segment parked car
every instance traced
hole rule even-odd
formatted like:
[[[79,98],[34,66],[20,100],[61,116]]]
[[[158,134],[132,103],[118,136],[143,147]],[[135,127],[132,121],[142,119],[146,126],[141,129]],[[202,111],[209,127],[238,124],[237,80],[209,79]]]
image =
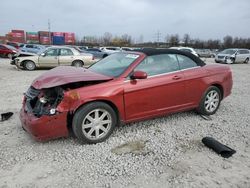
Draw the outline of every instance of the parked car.
[[[134,48],[126,47],[121,47],[121,50],[124,51],[134,51]]]
[[[211,58],[215,56],[214,55],[213,52],[209,49],[198,49],[194,50],[196,51],[199,57]]]
[[[40,53],[40,52],[45,50],[46,48],[46,47],[42,45],[32,44],[21,44],[20,46],[20,50],[23,52],[36,53],[34,54]]]
[[[36,78],[24,96],[23,104],[20,114],[22,125],[36,140],[47,140],[62,137],[67,137],[69,134],[69,130],[73,130],[73,132],[80,142],[93,143],[102,142],[110,136],[116,126],[120,124],[143,120],[176,112],[195,109],[201,114],[208,115],[212,115],[218,110],[221,101],[231,93],[232,85],[232,74],[229,66],[221,65],[207,65],[200,59],[190,53],[177,50],[170,50],[145,49],[138,52],[126,52],[114,53],[92,65],[88,69],[69,67],[58,67],[47,72]]]
[[[18,50],[12,46],[3,44],[0,44],[0,57],[5,57],[12,58],[12,56],[18,52]]]
[[[170,47],[170,49],[175,49],[187,52],[191,53],[198,57],[199,57],[199,56],[196,51],[192,48],[188,47]]]
[[[89,48],[85,50],[87,51],[86,52],[90,53],[94,55],[94,57],[99,59],[107,57],[110,53],[106,52],[103,52],[102,50],[95,48]]]
[[[88,46],[77,46],[79,49],[84,50],[88,49]]]
[[[18,49],[21,47],[19,46],[23,44],[22,43],[12,42],[7,42],[6,44],[15,48]]]
[[[37,55],[37,54],[26,52],[18,51],[18,52],[14,54],[11,58],[11,62],[10,63],[11,65],[15,65],[15,59],[19,57],[25,57]]]
[[[102,51],[110,54],[113,53],[117,52],[121,52],[121,48],[117,47],[100,47],[100,51],[101,49]]]
[[[15,61],[15,65],[19,68],[23,68],[27,70],[33,70],[37,68],[38,67],[54,67],[64,65],[70,65],[79,67],[83,66],[87,66],[95,62],[94,57],[92,54],[81,54],[76,50],[74,48],[64,47],[49,47],[43,52],[37,55],[31,56],[21,57],[15,58],[14,63]]]
[[[222,51],[215,56],[215,62],[218,63],[225,63],[229,64],[236,63],[248,63],[250,58],[250,51],[247,49],[229,48],[231,49],[226,49]]]

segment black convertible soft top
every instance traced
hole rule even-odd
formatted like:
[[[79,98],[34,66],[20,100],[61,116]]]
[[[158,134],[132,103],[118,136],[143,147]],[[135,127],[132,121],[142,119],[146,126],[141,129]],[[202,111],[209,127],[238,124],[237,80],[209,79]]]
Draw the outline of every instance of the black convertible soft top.
[[[147,48],[142,48],[144,49],[140,49],[134,50],[134,51],[143,53],[147,55],[148,56],[164,54],[178,54],[183,55],[188,57],[197,63],[197,65],[202,66],[206,65],[200,58],[196,56],[191,53],[179,50],[173,49],[163,49]]]

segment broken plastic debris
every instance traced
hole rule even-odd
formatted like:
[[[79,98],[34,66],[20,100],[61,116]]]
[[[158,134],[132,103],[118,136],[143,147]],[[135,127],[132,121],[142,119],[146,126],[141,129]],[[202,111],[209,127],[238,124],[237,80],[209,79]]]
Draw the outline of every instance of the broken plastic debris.
[[[214,150],[216,153],[221,155],[222,157],[227,158],[231,157],[234,153],[235,153],[237,152],[233,149],[225,145],[224,145],[218,141],[211,137],[204,137],[202,140],[203,144],[209,148]]]
[[[9,112],[5,113],[2,113],[1,116],[1,121],[0,119],[1,122],[4,121],[8,120],[13,114],[13,112]]]
[[[212,119],[210,116],[204,115],[200,115],[202,118],[209,121],[209,120],[213,120]]]

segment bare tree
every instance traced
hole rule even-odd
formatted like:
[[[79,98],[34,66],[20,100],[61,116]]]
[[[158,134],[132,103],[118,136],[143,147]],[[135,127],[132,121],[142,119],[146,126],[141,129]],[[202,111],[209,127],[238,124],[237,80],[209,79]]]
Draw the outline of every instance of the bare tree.
[[[223,43],[225,48],[229,48],[232,47],[233,43],[233,40],[232,36],[227,35],[227,37],[226,35],[223,39],[224,43]]]
[[[112,34],[108,32],[105,32],[103,36],[103,39],[104,45],[109,45],[111,43],[112,39]]]
[[[127,34],[123,34],[121,37],[122,41],[126,44],[124,45],[130,45],[131,43],[131,36]]]
[[[167,39],[170,46],[178,46],[179,42],[179,35],[178,34],[174,34],[176,35],[167,36]]]
[[[190,42],[190,38],[189,34],[184,34],[183,38],[184,46],[189,46]]]

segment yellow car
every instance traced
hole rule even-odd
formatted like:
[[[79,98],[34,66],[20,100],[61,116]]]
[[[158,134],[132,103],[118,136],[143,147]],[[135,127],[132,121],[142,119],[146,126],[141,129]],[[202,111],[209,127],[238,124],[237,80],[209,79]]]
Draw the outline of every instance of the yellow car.
[[[46,50],[39,54],[35,54],[31,56],[22,57],[18,57],[14,59],[14,64],[19,68],[23,68],[30,71],[35,69],[38,67],[47,67],[66,66],[66,65],[80,67],[84,66],[88,66],[92,64],[96,61],[93,55],[88,53],[81,53],[75,49],[70,47],[50,47],[46,49]]]

